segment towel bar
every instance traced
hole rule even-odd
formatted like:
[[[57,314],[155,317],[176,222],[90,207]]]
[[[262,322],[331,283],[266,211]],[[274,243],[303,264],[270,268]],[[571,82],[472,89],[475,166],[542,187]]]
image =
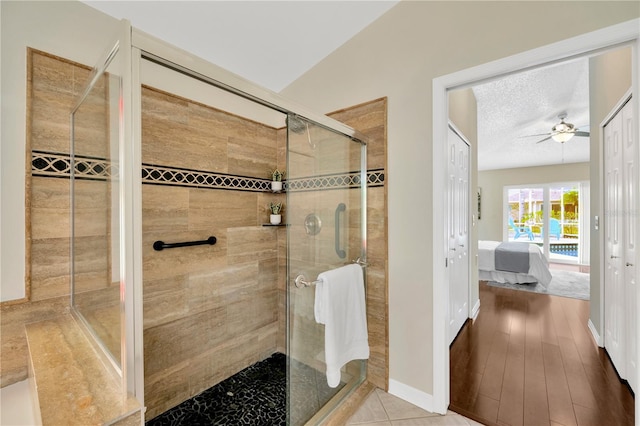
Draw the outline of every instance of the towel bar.
[[[294,282],[297,288],[308,287],[313,286],[319,283],[320,281],[321,280],[309,281],[308,281],[304,275],[300,274],[295,278]]]
[[[365,267],[368,266],[368,262],[361,260],[361,258],[360,257],[356,258],[358,259],[352,260],[352,263],[358,264]]]
[[[299,288],[314,286],[318,284],[321,280],[308,281],[303,274],[299,274],[294,281],[296,287]],[[354,263],[364,267],[369,266],[367,262],[362,260],[359,256],[356,260],[352,260],[351,264]]]

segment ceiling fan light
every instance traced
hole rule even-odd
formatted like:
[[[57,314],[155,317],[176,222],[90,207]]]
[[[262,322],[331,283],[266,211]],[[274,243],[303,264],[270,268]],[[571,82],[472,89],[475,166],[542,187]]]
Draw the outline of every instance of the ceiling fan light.
[[[567,142],[569,140],[574,136],[574,132],[572,131],[564,131],[566,132],[562,132],[556,133],[551,136],[553,140],[554,140],[561,143]]]
[[[553,125],[552,131],[557,132],[563,133],[564,132],[573,132],[575,131],[575,127],[574,125],[570,123],[566,123],[562,120],[560,123],[554,126]]]

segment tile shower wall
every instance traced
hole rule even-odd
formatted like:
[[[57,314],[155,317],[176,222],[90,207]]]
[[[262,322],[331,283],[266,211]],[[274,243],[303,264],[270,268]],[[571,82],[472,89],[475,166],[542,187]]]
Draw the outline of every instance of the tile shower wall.
[[[142,93],[142,155],[144,183],[142,190],[144,314],[145,398],[148,409],[146,418],[151,418],[275,352],[278,327],[278,250],[279,228],[261,226],[269,220],[268,204],[270,200],[284,201],[284,195],[266,193],[268,170],[276,166],[278,153],[276,129],[145,86]],[[154,251],[152,247],[154,241],[176,242],[207,239],[210,235],[217,238],[217,244]]]

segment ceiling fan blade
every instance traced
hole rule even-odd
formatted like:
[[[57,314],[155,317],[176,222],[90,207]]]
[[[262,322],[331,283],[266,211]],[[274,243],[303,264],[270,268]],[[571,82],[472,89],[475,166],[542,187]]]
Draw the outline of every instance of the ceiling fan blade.
[[[588,137],[590,136],[590,132],[582,131],[576,131],[574,134],[574,136]]]
[[[545,138],[536,142],[536,144],[543,142],[547,140],[551,139],[551,136],[549,136]]]
[[[535,134],[520,136],[519,138],[533,137],[540,136],[548,136],[551,134],[548,132],[546,133],[539,134]]]

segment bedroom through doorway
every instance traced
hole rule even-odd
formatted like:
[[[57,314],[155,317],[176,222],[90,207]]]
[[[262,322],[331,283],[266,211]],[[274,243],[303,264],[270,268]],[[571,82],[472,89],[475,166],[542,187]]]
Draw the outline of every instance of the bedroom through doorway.
[[[640,68],[638,52],[638,19],[586,33],[549,45],[523,52],[481,65],[447,74],[433,80],[433,134],[435,140],[445,140],[447,121],[447,115],[452,110],[447,98],[452,91],[537,66],[542,66],[564,58],[572,58],[588,55],[597,67],[598,83],[608,83],[608,88],[598,87],[599,102],[591,106],[592,117],[591,123],[595,136],[600,133],[602,120],[611,112],[610,101],[615,105],[630,85],[634,110],[638,111],[638,75]],[[448,272],[446,268],[444,251],[445,221],[443,213],[438,205],[434,204],[432,211],[435,229],[433,243],[434,257],[433,280],[434,290],[432,307],[434,344],[433,353],[433,373],[434,377],[433,406],[438,413],[445,413],[450,401],[450,381],[451,373],[449,345],[446,344],[445,315],[448,304],[447,280]],[[592,211],[595,217],[591,218],[590,229],[594,243],[591,248],[591,276],[595,278],[591,283],[592,300],[588,304],[589,315],[587,324],[591,339],[590,344],[602,345],[601,332],[605,323],[603,316],[605,297],[600,279],[603,262],[602,247],[604,246],[599,237],[603,221],[600,206],[603,202],[600,189],[602,181],[599,171],[600,162],[592,162],[595,171],[590,179],[593,186]],[[444,199],[445,193],[436,178],[443,175],[446,162],[446,144],[433,144],[433,173],[434,181],[432,188],[434,199]],[[606,67],[602,56],[611,59],[614,55],[620,59],[618,67]],[[627,299],[635,310],[640,306],[640,292]],[[594,154],[600,154],[601,145],[598,140],[592,140]],[[640,399],[636,404],[636,424],[640,424]],[[471,181],[477,185],[475,169]],[[481,320],[483,308],[474,322]],[[472,153],[474,157],[476,147],[474,143]],[[634,264],[640,264],[636,256]],[[628,406],[627,410],[634,410],[633,406]],[[483,196],[482,205],[487,204]],[[640,333],[635,335],[640,341]],[[634,131],[637,137],[637,125]],[[485,217],[483,208],[482,221]]]
[[[594,236],[595,256],[590,255],[589,237],[593,235],[593,217],[597,212],[580,211],[580,206],[593,207],[589,184],[598,178],[592,175],[592,161],[589,136],[562,142],[546,140],[553,128],[563,120],[555,114],[556,123],[538,130],[528,129],[512,134],[498,128],[496,133],[505,135],[508,141],[502,148],[491,147],[483,149],[482,125],[487,122],[482,116],[483,93],[472,86],[478,109],[477,162],[472,182],[478,186],[477,240],[518,241],[539,245],[548,257],[550,271],[559,274],[581,274],[588,277],[594,271],[599,278],[601,264],[591,265],[590,259],[600,260],[601,242]],[[594,291],[587,290],[587,297],[536,295],[494,287],[484,282],[471,282],[470,293],[477,284],[481,308],[478,317],[465,325],[450,350],[450,388],[451,408],[476,420],[511,423],[507,419],[522,418],[532,406],[551,414],[549,422],[555,421],[563,414],[554,407],[554,376],[543,376],[539,386],[527,389],[512,381],[502,379],[523,373],[518,365],[509,364],[509,353],[523,349],[529,338],[528,332],[544,331],[546,326],[556,328],[562,337],[574,340],[564,348],[552,343],[536,362],[544,368],[551,368],[554,356],[565,350],[586,359],[602,357],[605,351],[596,345],[587,324],[593,316],[591,304],[600,305],[600,282]],[[615,405],[614,411],[620,415],[618,424],[633,424],[633,400],[623,382],[617,376],[611,362],[601,364],[604,372],[585,370],[588,376],[574,376],[572,372],[557,372],[563,382],[556,385],[573,390],[581,381],[585,399],[603,392],[615,392],[616,396],[607,402]],[[511,73],[514,81],[492,80],[506,102],[498,119],[521,125],[535,121],[532,117],[513,116],[514,105],[528,100],[511,96],[519,90],[518,83],[525,83],[534,77]],[[542,194],[535,209],[528,210],[528,201],[536,201],[535,197],[523,200],[524,209],[519,216],[513,215],[513,225],[509,225],[507,217],[511,211],[507,187],[517,189],[540,189]],[[569,120],[581,132],[590,133],[589,76],[589,59],[585,57],[551,65],[557,71],[582,60],[585,74],[572,79],[586,81],[586,117]],[[549,313],[553,317],[566,315],[561,326],[539,321],[545,315],[534,307],[547,304],[554,307]],[[455,353],[461,342],[480,342],[489,337],[489,347],[479,343],[472,349],[480,351],[456,358]],[[497,335],[487,329],[473,332],[472,340],[466,340],[474,327],[497,319],[498,323],[508,328],[498,330]],[[612,378],[616,389],[598,390],[599,384],[590,379],[594,374]],[[506,165],[501,168],[482,167],[483,156],[491,161],[503,155]],[[500,364],[505,368],[489,376],[478,375],[476,367],[486,369]],[[571,141],[574,149],[582,141],[583,157],[571,157],[568,147]],[[501,319],[493,309],[497,300],[502,300],[507,316]],[[552,164],[520,162],[526,160],[545,157],[556,162]],[[562,109],[568,110],[575,96],[565,93]],[[588,411],[598,418],[605,418],[599,408],[590,405]],[[577,421],[585,414],[567,409],[566,414]],[[567,247],[550,247],[564,243],[566,239],[578,240]],[[556,234],[555,223],[551,219],[560,221],[560,236]],[[526,71],[543,75],[545,67]],[[554,359],[564,364],[573,362],[560,356]],[[545,102],[537,102],[528,97],[533,104],[550,106]],[[577,204],[564,199],[567,192],[567,198],[577,198]],[[554,114],[548,112],[546,120],[554,120]],[[559,192],[558,200],[553,199],[552,192]],[[564,304],[572,307],[562,314]],[[574,325],[568,318],[579,319]],[[534,145],[526,148],[527,140]],[[516,226],[520,234],[516,239]],[[509,396],[502,401],[500,395]],[[588,301],[595,294],[596,300]],[[602,200],[596,199],[595,206]]]

